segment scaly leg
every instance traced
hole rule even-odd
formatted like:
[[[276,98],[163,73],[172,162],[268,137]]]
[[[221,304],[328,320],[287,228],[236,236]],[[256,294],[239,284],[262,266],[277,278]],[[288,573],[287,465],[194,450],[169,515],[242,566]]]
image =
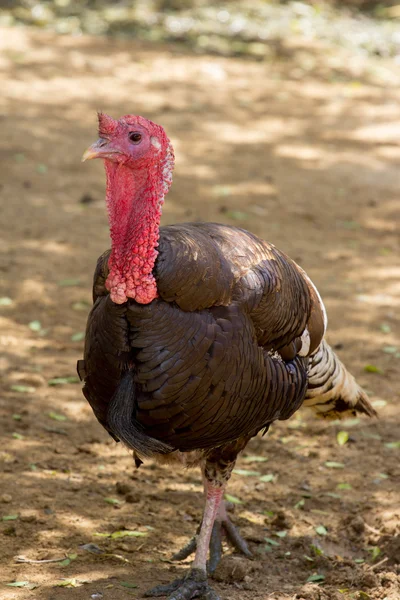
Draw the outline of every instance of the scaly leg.
[[[220,545],[220,537],[218,537],[218,529],[213,533],[214,524],[219,513],[223,522],[228,520],[224,508],[219,512],[224,492],[238,454],[247,444],[249,438],[243,437],[228,444],[215,448],[207,453],[203,471],[204,476],[206,500],[202,523],[196,542],[195,559],[187,576],[183,579],[177,580],[168,585],[157,586],[144,595],[149,596],[164,596],[170,593],[169,600],[192,600],[192,598],[200,598],[204,600],[220,600],[219,597],[207,582],[207,556],[212,536],[218,549],[218,560],[221,554]],[[239,537],[231,523],[226,528],[231,539],[236,543]],[[248,551],[247,546],[244,542],[244,549]],[[194,544],[189,544],[190,551]]]
[[[245,540],[241,537],[239,532],[230,519],[227,512],[225,500],[221,499],[217,515],[214,524],[209,544],[210,556],[207,569],[210,576],[214,573],[219,562],[222,556],[222,539],[224,534],[232,546],[239,552],[251,559],[252,555]],[[172,560],[182,561],[196,551],[198,536],[200,531],[201,525],[200,525],[194,537],[179,551],[172,556]],[[204,479],[204,488],[206,496],[207,483]]]
[[[197,540],[195,558],[189,573],[186,578],[174,581],[170,584],[157,586],[144,594],[149,597],[170,595],[168,600],[190,600],[195,597],[199,597],[205,600],[219,600],[219,597],[208,584],[207,579],[207,556],[214,524],[223,495],[225,487],[225,485],[214,485],[207,480],[206,485],[207,494],[204,513],[199,535]]]

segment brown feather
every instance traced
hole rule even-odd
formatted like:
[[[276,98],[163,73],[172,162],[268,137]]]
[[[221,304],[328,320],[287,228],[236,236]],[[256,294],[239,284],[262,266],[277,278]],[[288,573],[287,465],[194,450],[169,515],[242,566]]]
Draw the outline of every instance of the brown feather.
[[[321,344],[325,329],[324,308],[316,290],[300,267],[272,245],[241,229],[213,223],[191,223],[160,228],[159,254],[154,269],[159,298],[144,306],[132,300],[119,306],[112,303],[105,288],[108,269],[109,250],[98,259],[93,285],[94,305],[88,320],[84,364],[79,368],[85,379],[84,393],[99,420],[114,436],[122,439],[140,455],[155,451],[158,440],[160,452],[207,450],[251,437],[277,419],[287,419],[300,407],[305,397],[310,363]],[[368,401],[360,395],[350,408],[370,414]],[[134,441],[136,436],[148,436],[148,448]],[[121,427],[122,420],[130,422],[130,432]],[[306,350],[302,352],[304,335],[308,336]]]

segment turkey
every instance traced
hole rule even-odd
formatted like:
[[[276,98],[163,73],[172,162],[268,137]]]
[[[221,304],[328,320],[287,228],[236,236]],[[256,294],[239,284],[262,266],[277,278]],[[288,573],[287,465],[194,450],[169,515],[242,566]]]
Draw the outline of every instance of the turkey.
[[[195,597],[217,600],[218,596],[208,583],[207,574],[212,574],[220,558],[222,533],[236,549],[251,557],[250,550],[227,515],[223,496],[237,457],[252,437],[267,430],[274,421],[288,419],[303,405],[312,407],[321,417],[339,417],[357,412],[372,416],[376,415],[367,397],[324,339],[328,319],[319,293],[304,271],[284,253],[243,229],[215,223],[185,223],[160,227],[161,208],[172,181],[175,153],[162,127],[142,117],[129,115],[117,120],[99,113],[99,139],[84,154],[82,160],[103,158],[106,172],[106,196],[112,248],[99,257],[94,275],[92,308],[87,323],[84,358],[78,362],[78,373],[84,381],[83,392],[98,420],[116,441],[120,441],[132,450],[137,467],[148,457],[169,463],[201,467],[205,490],[205,509],[197,534],[174,558],[182,559],[194,553],[194,561],[186,577],[148,591],[149,596],[167,595],[172,600],[188,600]]]

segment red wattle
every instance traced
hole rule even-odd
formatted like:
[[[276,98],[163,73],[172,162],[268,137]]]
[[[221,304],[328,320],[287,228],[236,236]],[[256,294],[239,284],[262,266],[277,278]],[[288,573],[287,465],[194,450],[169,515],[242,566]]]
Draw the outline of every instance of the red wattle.
[[[105,165],[107,177],[107,199],[112,245],[112,250],[109,262],[109,275],[105,284],[114,303],[121,304],[130,298],[140,303],[147,304],[158,296],[156,282],[152,272],[158,252],[157,251],[163,194],[163,181],[156,164],[154,169],[149,168],[133,170],[123,165],[106,160]]]

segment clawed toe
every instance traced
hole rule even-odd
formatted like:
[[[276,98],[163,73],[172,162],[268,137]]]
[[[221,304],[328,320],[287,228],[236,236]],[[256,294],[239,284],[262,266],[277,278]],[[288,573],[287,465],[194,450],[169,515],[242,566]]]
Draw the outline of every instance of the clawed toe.
[[[187,558],[196,551],[197,545],[197,538],[195,535],[183,548],[174,554],[171,558],[171,560],[175,561],[179,561],[183,560]]]
[[[248,558],[252,558],[253,556],[247,545],[246,541],[242,538],[238,530],[230,520],[226,518],[222,523],[223,528],[229,541],[235,549],[243,554]]]
[[[210,557],[207,566],[207,571],[209,575],[213,574],[222,556],[222,528],[220,523],[216,522],[213,528],[209,547],[210,553]],[[181,561],[187,558],[196,551],[197,545],[197,536],[194,536],[185,546],[171,557],[171,560],[176,561]]]
[[[209,547],[209,559],[207,565],[207,571],[209,575],[213,575],[222,557],[222,539],[224,534],[231,545],[239,552],[251,559],[253,556],[248,547],[246,542],[241,536],[238,530],[233,524],[227,516],[223,520],[215,521],[212,531]],[[197,544],[197,538],[200,528],[199,527],[196,535],[180,550],[171,557],[172,560],[179,561],[186,559],[192,554],[196,552]]]
[[[169,596],[168,600],[190,600],[194,598],[198,598],[201,600],[220,600],[220,598],[207,582],[201,582],[188,579],[175,591]]]
[[[193,568],[185,579],[178,579],[169,584],[156,586],[144,594],[145,597],[153,597],[168,596],[168,600],[191,600],[194,598],[198,598],[201,600],[220,600],[220,597],[216,593],[209,585],[205,574],[203,571]]]
[[[211,536],[209,548],[209,560],[207,564],[207,570],[208,574],[212,576],[216,569],[221,559],[222,555],[222,528],[220,522],[216,521],[214,524]]]
[[[185,580],[183,579],[177,579],[172,582],[168,584],[162,584],[154,587],[144,593],[144,597],[157,597],[168,596],[174,592],[183,584]]]

